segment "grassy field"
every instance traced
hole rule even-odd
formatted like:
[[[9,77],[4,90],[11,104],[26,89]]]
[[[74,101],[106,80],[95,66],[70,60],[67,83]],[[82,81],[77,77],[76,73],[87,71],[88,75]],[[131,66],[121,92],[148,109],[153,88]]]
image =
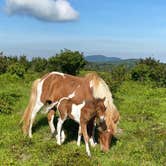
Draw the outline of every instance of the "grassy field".
[[[33,139],[25,138],[22,133],[19,124],[20,119],[28,102],[31,84],[33,79],[37,78],[37,75],[26,75],[24,81],[13,76],[7,75],[0,75],[0,93],[1,101],[9,102],[4,107],[6,111],[1,110],[0,115],[0,165],[36,165],[57,165],[61,166],[65,165],[78,166],[84,165],[88,166],[92,165],[107,166],[124,166],[144,165],[153,166],[166,165],[166,88],[154,88],[149,85],[143,85],[133,81],[124,82],[115,94],[115,102],[120,112],[121,116],[119,127],[123,132],[117,135],[112,144],[111,150],[107,153],[101,153],[99,145],[91,149],[92,157],[88,158],[85,151],[85,146],[83,140],[81,147],[77,147],[76,143],[77,131],[77,125],[71,121],[67,121],[64,126],[64,128],[67,134],[67,141],[61,146],[57,146],[55,138],[51,138],[50,132],[47,121],[46,115],[42,114],[38,115],[33,128]],[[8,109],[12,109],[9,112]]]

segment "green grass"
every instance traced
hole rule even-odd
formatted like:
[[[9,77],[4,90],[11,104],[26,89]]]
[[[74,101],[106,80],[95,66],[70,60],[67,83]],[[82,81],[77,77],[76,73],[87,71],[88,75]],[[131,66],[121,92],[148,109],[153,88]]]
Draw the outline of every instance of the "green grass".
[[[96,148],[91,148],[92,157],[88,158],[85,151],[85,146],[83,141],[81,147],[77,147],[76,143],[77,131],[77,125],[71,121],[67,121],[64,126],[67,136],[67,140],[62,146],[58,146],[55,139],[51,137],[49,127],[48,127],[46,115],[42,114],[38,115],[33,128],[33,139],[25,138],[22,133],[19,124],[21,116],[28,102],[31,84],[32,82],[38,75],[34,74],[27,74],[24,80],[19,79],[14,76],[6,75],[0,75],[0,94],[9,94],[14,93],[18,95],[17,100],[10,98],[13,108],[11,112],[7,114],[2,112],[0,114],[0,165],[57,165],[61,166],[65,165],[78,166],[83,165],[90,166],[88,165],[109,166],[124,166],[143,165],[152,166],[165,165],[166,161],[166,88],[154,88],[150,85],[143,85],[136,82],[124,82],[115,95],[115,104],[117,105],[121,115],[121,119],[119,125],[123,132],[121,134],[117,134],[110,150],[108,153],[102,153],[98,144]]]

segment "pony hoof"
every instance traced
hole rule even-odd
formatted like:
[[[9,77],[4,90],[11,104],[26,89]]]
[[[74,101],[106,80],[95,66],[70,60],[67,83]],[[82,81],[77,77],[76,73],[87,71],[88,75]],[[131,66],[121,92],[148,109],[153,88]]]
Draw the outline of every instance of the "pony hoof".
[[[91,147],[95,147],[97,145],[96,141],[95,143],[91,144]]]
[[[56,142],[58,143],[56,144],[61,145],[61,142],[59,141]]]
[[[97,145],[96,141],[93,146],[95,147]]]
[[[80,146],[80,142],[77,142],[77,146],[81,147]]]
[[[95,147],[97,144],[91,137],[89,141],[91,146],[91,147]]]
[[[87,153],[88,157],[91,157],[91,153]]]
[[[32,139],[32,135],[29,135],[29,138]]]
[[[61,136],[61,142],[64,143],[66,137],[64,131],[62,129]]]

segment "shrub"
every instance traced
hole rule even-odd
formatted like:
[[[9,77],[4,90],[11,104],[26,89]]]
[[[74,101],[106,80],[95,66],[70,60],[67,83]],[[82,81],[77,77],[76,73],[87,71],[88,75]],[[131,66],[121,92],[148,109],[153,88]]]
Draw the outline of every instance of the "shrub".
[[[32,59],[31,64],[31,69],[34,71],[38,72],[42,72],[46,70],[47,66],[47,59],[39,57],[36,57]]]
[[[138,64],[131,72],[132,78],[134,81],[138,81],[138,80],[143,82],[144,81],[148,80],[149,78],[150,73],[149,72],[149,67],[145,64]]]
[[[161,62],[154,60],[156,59],[149,58],[145,58],[147,59],[141,59],[137,65],[133,68],[131,72],[131,76],[132,80],[137,81],[142,81],[140,82],[149,81],[149,80],[155,82],[157,86],[161,86],[166,87],[166,64],[160,63]]]
[[[23,67],[24,65],[25,70],[27,71],[30,67],[30,63],[27,59],[25,55],[21,55],[23,56],[20,56],[18,61]]]
[[[2,92],[4,93],[0,93],[0,113],[3,113],[8,114],[13,112],[14,110],[14,106],[15,104],[18,100],[20,96],[19,94],[13,93],[6,93]]]
[[[16,75],[21,78],[24,78],[25,70],[24,66],[18,63],[15,63],[13,64],[8,67],[8,72],[13,75],[15,74]]]
[[[71,51],[66,49],[64,50],[63,50],[58,54],[54,57],[52,57],[48,60],[50,68],[53,69],[54,69],[54,68],[59,70],[65,73],[71,74],[74,75],[78,74],[81,68],[83,68],[86,63],[85,58],[84,60],[83,54],[78,51]]]
[[[0,74],[2,74],[6,72],[7,70],[7,57],[4,56],[0,54]]]

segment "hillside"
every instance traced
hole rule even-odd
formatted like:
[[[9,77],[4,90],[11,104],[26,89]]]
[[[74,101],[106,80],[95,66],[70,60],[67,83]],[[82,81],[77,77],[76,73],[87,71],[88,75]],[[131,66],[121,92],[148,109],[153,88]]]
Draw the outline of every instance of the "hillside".
[[[88,56],[84,58],[88,61],[88,62],[85,68],[85,69],[90,70],[95,70],[97,69],[99,71],[111,71],[113,66],[123,65],[127,68],[129,69],[135,66],[135,64],[140,60],[138,59],[122,59],[114,57],[108,57],[101,55],[95,55],[91,56]]]
[[[92,55],[90,56],[86,56],[85,59],[89,62],[110,62],[108,61],[114,62],[121,61],[121,59],[119,58],[113,57],[109,57],[102,55]]]
[[[93,70],[104,71],[108,72],[109,70],[109,72],[113,70],[111,69],[117,66],[121,65],[125,66],[126,69],[130,69],[134,67],[139,60],[135,59],[127,59],[125,60],[112,61],[102,62],[88,62],[85,67],[86,70]]]

